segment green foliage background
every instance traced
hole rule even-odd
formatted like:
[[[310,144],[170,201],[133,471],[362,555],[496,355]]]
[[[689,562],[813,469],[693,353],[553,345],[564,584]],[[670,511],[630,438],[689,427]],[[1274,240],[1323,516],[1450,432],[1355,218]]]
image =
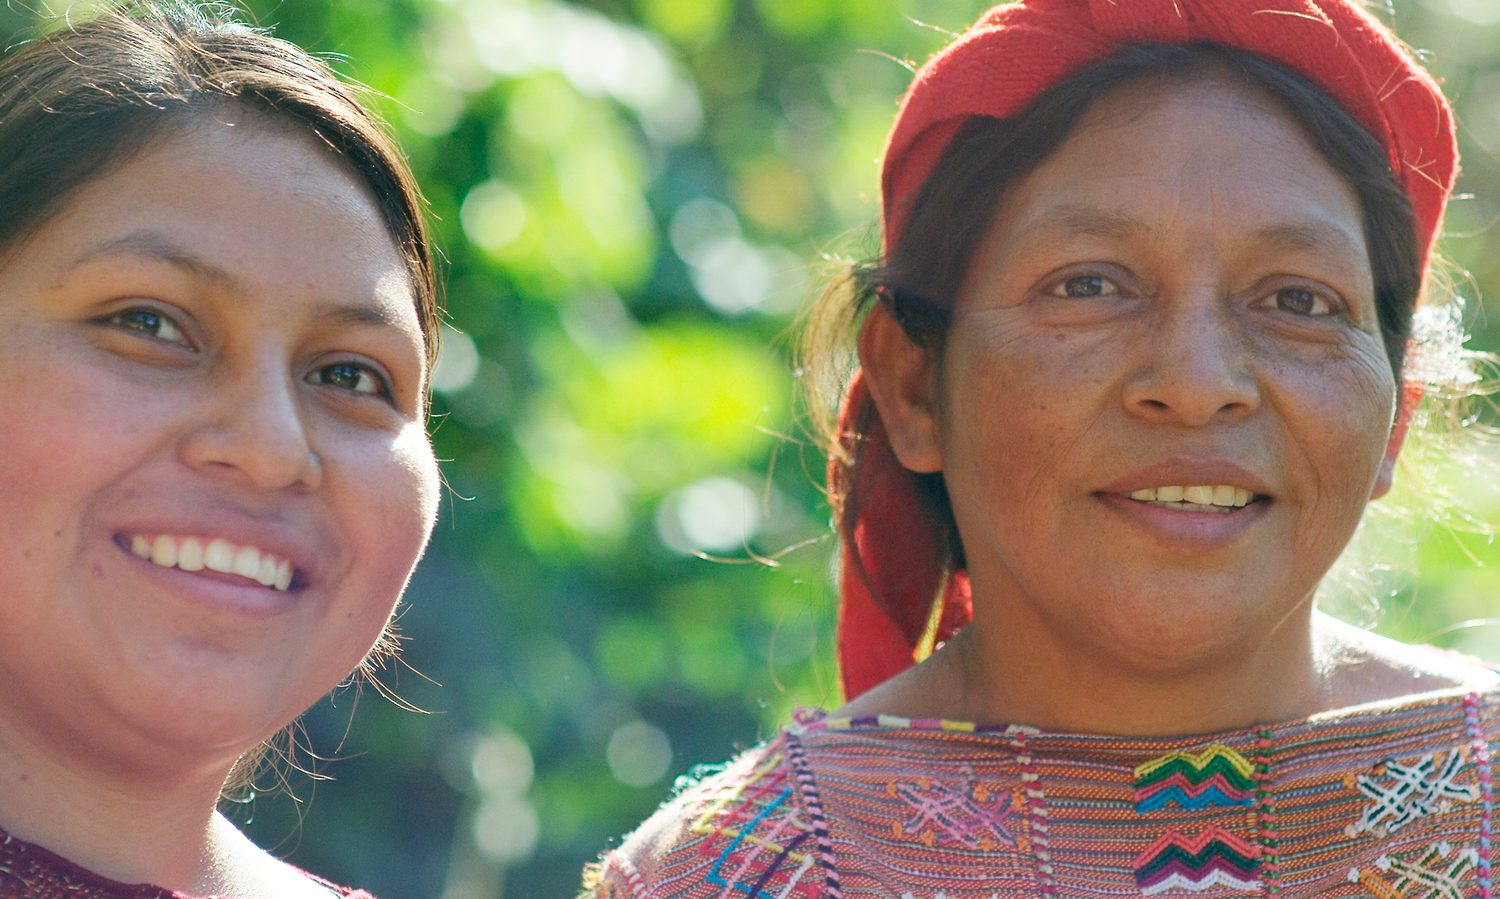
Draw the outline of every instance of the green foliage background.
[[[796,309],[826,271],[826,254],[866,255],[875,249],[876,158],[910,71],[987,5],[971,0],[251,0],[252,16],[377,90],[428,194],[447,265],[451,334],[432,425],[451,488],[432,547],[411,588],[401,620],[405,662],[382,677],[403,704],[351,687],[308,714],[305,740],[331,763],[299,757],[334,780],[289,773],[294,798],[266,792],[239,809],[252,835],[302,866],[390,899],[572,896],[582,864],[649,813],[695,763],[719,760],[771,733],[797,707],[836,704],[827,510],[819,491],[820,454],[799,442],[788,336]],[[1466,170],[1448,220],[1447,255],[1471,277],[1461,292],[1500,295],[1500,258],[1493,229],[1500,207],[1500,0],[1406,0],[1378,10],[1445,80],[1462,118]],[[1445,625],[1493,614],[1500,569],[1473,564],[1495,554],[1484,539],[1461,539],[1442,524],[1425,528],[1419,544],[1397,537],[1370,568],[1393,568],[1379,626],[1392,633],[1498,657],[1488,625],[1443,632]],[[19,34],[36,17],[13,3],[0,11],[0,34]],[[1495,345],[1500,326],[1471,303],[1469,318],[1483,345]],[[1401,578],[1420,562],[1423,579]]]

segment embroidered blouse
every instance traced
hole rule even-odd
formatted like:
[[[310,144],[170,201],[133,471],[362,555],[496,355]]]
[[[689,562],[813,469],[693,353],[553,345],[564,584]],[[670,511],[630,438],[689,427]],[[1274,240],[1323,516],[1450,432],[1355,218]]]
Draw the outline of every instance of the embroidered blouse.
[[[1026,727],[880,717],[841,719],[806,713],[792,728],[683,790],[584,876],[587,894],[598,899],[1016,899],[1202,894],[1215,897],[1285,895],[1323,899],[1453,899],[1490,896],[1493,800],[1490,743],[1495,740],[1500,689],[1481,693],[1441,692],[1332,712],[1297,721],[1199,737],[1129,738],[1049,733]]]
[[[87,870],[40,846],[21,840],[0,829],[0,899],[192,899],[185,895],[148,884],[126,884],[111,880]],[[330,895],[350,899],[375,899],[368,892],[336,886],[313,875],[304,875],[330,890]]]

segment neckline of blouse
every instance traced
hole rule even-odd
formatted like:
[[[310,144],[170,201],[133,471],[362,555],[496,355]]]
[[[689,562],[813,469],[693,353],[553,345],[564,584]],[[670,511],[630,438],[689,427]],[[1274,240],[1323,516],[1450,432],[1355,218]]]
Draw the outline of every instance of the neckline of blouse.
[[[798,709],[788,730],[798,736],[819,733],[941,733],[955,736],[1053,738],[1080,741],[1148,746],[1213,742],[1249,735],[1261,735],[1335,722],[1350,724],[1395,713],[1416,711],[1455,703],[1467,707],[1500,702],[1500,684],[1482,687],[1463,686],[1374,701],[1320,712],[1302,718],[1257,724],[1212,733],[1150,736],[1049,731],[1029,725],[1009,723],[981,723],[935,718],[908,717],[884,714],[853,716],[834,716],[822,709]]]

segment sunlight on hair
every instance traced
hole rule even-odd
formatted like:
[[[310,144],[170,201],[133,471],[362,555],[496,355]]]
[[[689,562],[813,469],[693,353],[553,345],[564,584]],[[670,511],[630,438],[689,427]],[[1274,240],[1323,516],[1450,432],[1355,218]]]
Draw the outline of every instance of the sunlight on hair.
[[[1406,362],[1406,383],[1422,386],[1422,399],[1413,413],[1391,493],[1368,507],[1357,533],[1318,590],[1317,602],[1324,610],[1356,625],[1413,630],[1400,636],[1422,642],[1452,633],[1453,628],[1422,630],[1416,577],[1435,530],[1442,545],[1472,565],[1484,566],[1477,553],[1492,543],[1500,517],[1500,432],[1496,426],[1495,394],[1500,391],[1500,359],[1489,353],[1467,349],[1464,317],[1468,302],[1461,292],[1466,275],[1436,263],[1427,290],[1437,300],[1417,307]],[[1447,640],[1494,659],[1500,658],[1500,644],[1485,636],[1482,640]],[[1441,589],[1434,572],[1422,572],[1425,590]]]

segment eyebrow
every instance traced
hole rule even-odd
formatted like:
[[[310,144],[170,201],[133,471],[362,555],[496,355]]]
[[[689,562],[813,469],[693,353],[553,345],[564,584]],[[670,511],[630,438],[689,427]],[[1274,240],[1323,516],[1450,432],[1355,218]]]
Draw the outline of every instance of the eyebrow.
[[[237,279],[228,271],[201,258],[158,232],[138,231],[88,249],[75,258],[68,268],[74,268],[96,259],[122,255],[148,259],[165,263],[188,274],[232,288],[237,284]],[[402,318],[389,309],[375,304],[349,304],[335,306],[321,311],[318,317],[334,323],[402,328],[405,324]]]
[[[320,312],[318,318],[332,322],[353,325],[370,325],[400,329],[405,327],[405,321],[392,310],[381,305],[371,304],[353,304],[336,306]]]
[[[1291,251],[1342,252],[1357,256],[1364,256],[1367,252],[1344,229],[1321,223],[1287,223],[1267,226],[1256,231],[1252,237],[1255,241],[1272,247]]]
[[[228,286],[234,284],[236,280],[229,272],[195,255],[158,232],[139,231],[104,243],[87,250],[74,259],[68,268],[74,268],[99,258],[114,256],[131,256],[162,262],[193,276]]]
[[[1081,236],[1120,239],[1137,237],[1148,233],[1153,229],[1141,219],[1080,205],[1068,204],[1057,207],[1025,231],[1025,237],[1058,233]],[[1250,234],[1250,242],[1285,251],[1309,251],[1323,253],[1345,253],[1363,257],[1367,251],[1345,230],[1321,221],[1273,223]]]
[[[1075,235],[1110,238],[1125,238],[1139,235],[1150,230],[1144,221],[1133,217],[1112,213],[1082,205],[1067,204],[1054,208],[1042,219],[1026,229],[1026,237],[1036,233],[1059,232]]]

